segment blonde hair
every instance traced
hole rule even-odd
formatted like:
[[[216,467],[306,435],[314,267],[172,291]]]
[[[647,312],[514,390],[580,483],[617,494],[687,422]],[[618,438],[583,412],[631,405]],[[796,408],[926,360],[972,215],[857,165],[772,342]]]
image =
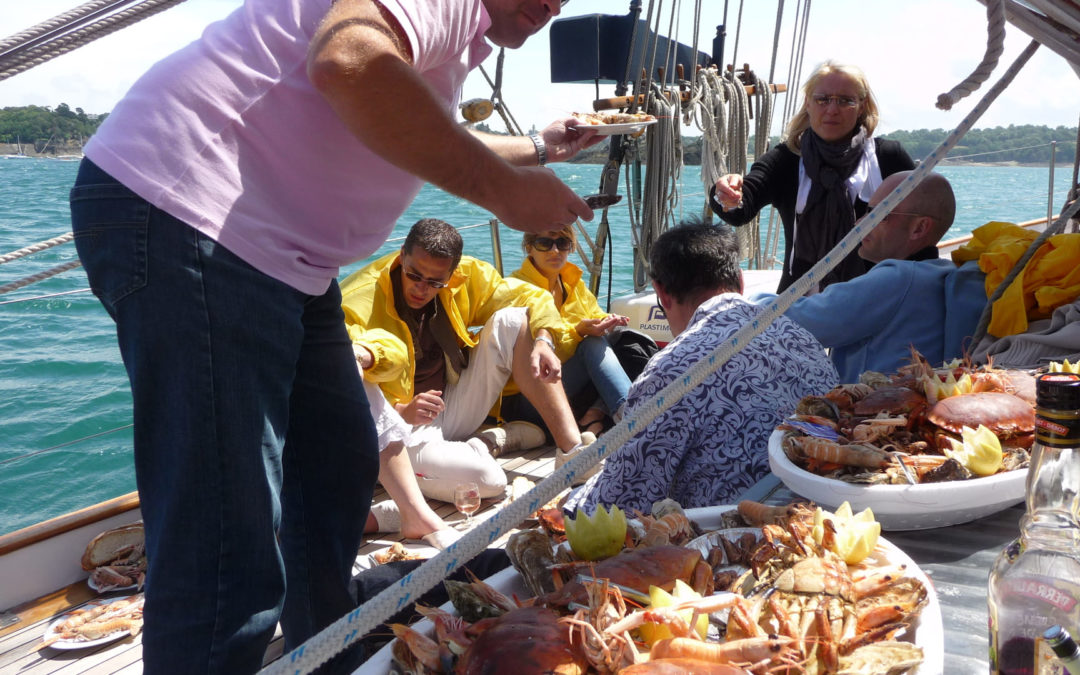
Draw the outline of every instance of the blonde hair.
[[[795,153],[799,155],[802,135],[810,126],[808,107],[812,93],[822,78],[833,73],[839,73],[847,77],[855,84],[860,100],[861,111],[855,126],[865,126],[868,136],[872,136],[879,120],[879,111],[875,98],[863,71],[856,66],[836,63],[830,60],[821,64],[807,80],[802,88],[803,100],[800,109],[791,119],[785,131],[784,143]]]
[[[550,230],[544,233],[539,234],[531,233],[526,233],[522,239],[522,247],[524,252],[528,255],[528,250],[535,240],[542,236],[553,238],[557,238],[561,236],[568,237],[576,245],[576,234],[572,226],[568,226],[557,230]]]

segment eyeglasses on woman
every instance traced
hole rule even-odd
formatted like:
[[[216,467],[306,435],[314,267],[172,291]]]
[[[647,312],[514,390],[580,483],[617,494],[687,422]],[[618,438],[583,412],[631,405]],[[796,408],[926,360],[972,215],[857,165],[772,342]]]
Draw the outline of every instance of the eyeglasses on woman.
[[[823,109],[828,107],[831,103],[835,103],[840,109],[848,109],[856,107],[861,100],[855,97],[836,95],[813,95],[811,98],[812,102],[819,108]]]

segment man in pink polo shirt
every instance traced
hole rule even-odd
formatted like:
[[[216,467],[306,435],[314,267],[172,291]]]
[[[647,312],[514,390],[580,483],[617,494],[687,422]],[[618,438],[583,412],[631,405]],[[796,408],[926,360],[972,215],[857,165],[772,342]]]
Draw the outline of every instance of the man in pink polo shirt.
[[[120,102],[88,145],[71,198],[73,230],[92,287],[114,320],[134,399],[136,475],[146,527],[148,563],[143,648],[146,673],[243,673],[257,670],[279,617],[290,649],[354,607],[346,588],[372,494],[378,464],[375,434],[344,322],[336,278],[341,266],[367,257],[381,245],[425,181],[474,202],[517,230],[546,231],[593,215],[588,206],[542,164],[567,159],[598,140],[591,131],[569,134],[566,118],[530,137],[485,136],[468,131],[453,119],[465,78],[496,46],[517,47],[560,12],[559,0],[247,0],[236,12],[207,28],[201,38],[151,67]]]

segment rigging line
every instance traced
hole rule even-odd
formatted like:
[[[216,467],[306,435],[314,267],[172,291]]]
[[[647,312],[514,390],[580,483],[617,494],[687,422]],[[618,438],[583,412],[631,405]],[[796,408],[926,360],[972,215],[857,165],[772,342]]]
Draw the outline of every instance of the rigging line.
[[[772,56],[771,57],[768,80],[769,84],[774,82],[775,69],[783,16],[784,0],[779,0],[777,8],[777,14],[774,31]]]
[[[87,288],[54,293],[4,301],[0,301],[0,306],[19,303],[53,298],[67,295],[91,292],[93,289]]]
[[[731,62],[732,68],[732,82],[738,82],[737,73],[737,56],[741,34],[742,16],[743,14],[744,0],[740,0],[739,5],[737,18],[736,35],[735,42],[732,53],[732,58]]]
[[[628,441],[639,427],[644,428],[691,390],[699,386],[748,343],[764,331],[823,275],[830,270],[872,229],[936,166],[939,157],[952,148],[1008,85],[1038,47],[1038,43],[1033,41],[948,138],[893,191],[889,194],[864,222],[860,222],[819,262],[775,300],[768,303],[762,315],[739,329],[724,343],[692,365],[683,377],[676,379],[647,401],[631,416],[626,416],[602,436],[520,498],[514,501],[416,569],[400,582],[385,589],[363,605],[342,617],[300,646],[271,664],[264,672],[280,674],[309,672],[363,636],[409,601],[433,587],[453,571],[480,553],[489,544],[568,486],[579,475]]]
[[[69,11],[56,16],[0,41],[0,55],[5,55],[12,50],[60,29],[71,27],[85,21],[87,17],[95,16],[103,11],[110,11],[118,6],[130,3],[137,0],[96,0],[79,6]]]
[[[44,453],[52,451],[95,438],[132,428],[134,424],[128,424],[123,426],[101,432],[70,441],[65,442],[51,447],[38,450],[2,460],[0,460],[0,465],[2,465],[19,460],[26,459]]]
[[[6,293],[29,285],[56,275],[68,270],[81,266],[81,261],[75,260],[53,267],[42,272],[19,279],[6,285],[0,286],[0,294]]]
[[[1005,27],[1005,0],[987,0],[986,6],[988,39],[983,59],[970,75],[948,92],[939,95],[935,106],[942,110],[950,110],[953,105],[976,90],[989,78],[996,66],[1004,49]]]
[[[1077,199],[1080,195],[1077,190],[1080,190],[1080,124],[1077,125],[1077,132],[1076,149],[1074,152],[1074,163],[1072,181],[1073,185],[1069,193],[1069,200]]]
[[[70,232],[39,242],[4,255],[0,256],[0,264],[6,263],[43,250],[71,241],[73,238],[73,233]]]
[[[648,110],[653,94],[652,84],[654,80],[654,66],[656,62],[656,54],[658,49],[660,34],[660,22],[662,18],[663,0],[658,0],[657,5],[655,24],[649,23],[651,33],[650,40],[651,44],[647,43],[646,49],[649,53],[649,58],[644,62],[649,65],[645,69],[645,79],[641,86],[644,104],[641,109]],[[650,2],[650,22],[651,20],[651,10],[654,2]],[[635,107],[637,102],[637,97],[633,97]],[[638,109],[633,106],[632,111]]]
[[[385,589],[363,605],[342,617],[300,646],[271,664],[264,672],[281,674],[309,672],[366,634],[411,599],[433,587],[453,571],[485,549],[488,544],[522,521],[539,506],[550,501],[579,475],[629,440],[637,426],[644,428],[691,390],[699,386],[748,343],[764,331],[825,273],[830,270],[911,191],[939,162],[938,156],[946,154],[956,144],[1007,86],[1039,46],[1033,41],[955,130],[894,191],[889,194],[864,222],[860,222],[819,262],[775,300],[767,304],[762,316],[743,326],[707,356],[693,364],[684,376],[671,383],[642,405],[637,414],[624,418],[597,440],[535,487],[420,566],[400,582]]]
[[[623,79],[616,84],[615,93],[616,96],[622,96],[626,94],[627,88],[631,78],[632,57],[637,52],[635,51],[638,38],[638,30],[641,8],[641,0],[632,0],[631,9],[632,23],[629,47]],[[596,98],[599,99],[599,80],[597,80],[597,94]],[[633,105],[630,110],[634,110]]]
[[[186,0],[148,0],[144,3],[126,9],[52,41],[29,50],[17,60],[17,65],[6,67],[6,62],[1,65],[5,69],[0,72],[0,80],[6,79],[34,67],[104,36],[145,19],[180,3]],[[55,42],[59,46],[45,49]]]
[[[951,155],[942,159],[942,162],[953,160],[982,156],[992,154],[998,154],[1002,153],[1050,146],[1051,142],[1042,143],[1034,145],[996,150],[964,155]],[[1067,141],[1062,143],[1068,143]]]

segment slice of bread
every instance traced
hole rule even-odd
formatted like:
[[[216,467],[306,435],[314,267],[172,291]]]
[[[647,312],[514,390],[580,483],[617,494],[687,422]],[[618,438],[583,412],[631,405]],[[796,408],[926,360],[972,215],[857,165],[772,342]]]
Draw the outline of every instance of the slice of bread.
[[[142,547],[144,543],[144,534],[143,525],[141,521],[102,532],[93,538],[88,545],[81,559],[81,565],[83,569],[88,571],[115,561],[119,558],[127,559],[135,547]]]

